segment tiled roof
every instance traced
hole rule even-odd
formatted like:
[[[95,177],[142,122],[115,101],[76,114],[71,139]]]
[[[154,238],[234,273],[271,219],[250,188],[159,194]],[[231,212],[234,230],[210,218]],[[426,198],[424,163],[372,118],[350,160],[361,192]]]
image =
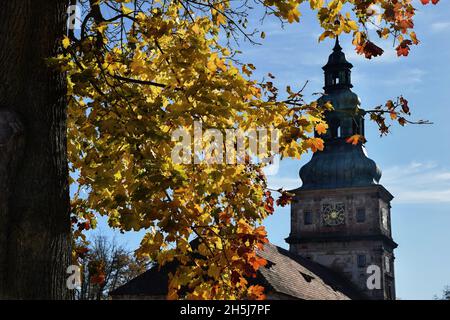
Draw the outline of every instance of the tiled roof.
[[[168,276],[169,272],[175,271],[175,266],[172,264],[159,268],[159,266],[155,266],[138,276],[121,286],[110,292],[110,296],[119,296],[123,295],[140,296],[166,296],[168,293],[168,282],[169,278]]]
[[[264,280],[262,283],[270,286],[276,292],[285,294],[295,298],[307,300],[344,300],[361,298],[358,293],[347,280],[342,278],[327,268],[305,258],[303,258],[284,249],[271,244],[266,244],[263,251],[257,252],[259,256],[264,258],[268,261],[267,265],[258,271]]]
[[[265,245],[264,250],[259,251],[258,255],[264,258],[268,261],[267,265],[259,269],[257,278],[250,282],[260,284],[266,287],[267,292],[273,292],[282,294],[296,299],[315,300],[345,300],[362,298],[349,282],[330,270],[318,264],[294,254],[284,249],[269,243]],[[147,271],[120,287],[114,290],[109,294],[112,296],[167,296],[168,273],[174,270],[176,265],[170,264],[161,268],[156,266]]]

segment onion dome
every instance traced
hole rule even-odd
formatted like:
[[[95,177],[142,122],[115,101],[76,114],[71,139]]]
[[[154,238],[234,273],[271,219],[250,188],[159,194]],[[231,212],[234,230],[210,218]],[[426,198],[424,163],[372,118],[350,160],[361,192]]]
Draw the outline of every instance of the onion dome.
[[[369,159],[362,143],[355,145],[345,142],[348,138],[354,135],[364,135],[364,111],[360,108],[360,99],[351,89],[351,71],[352,65],[346,59],[337,39],[332,53],[329,57],[328,62],[323,68],[325,75],[325,94],[317,100],[320,105],[330,101],[334,109],[325,115],[329,128],[325,135],[314,134],[324,140],[324,150],[315,152],[311,160],[301,168],[300,174],[303,184],[301,189],[322,189],[367,186],[377,184],[381,177],[381,171],[373,160]]]

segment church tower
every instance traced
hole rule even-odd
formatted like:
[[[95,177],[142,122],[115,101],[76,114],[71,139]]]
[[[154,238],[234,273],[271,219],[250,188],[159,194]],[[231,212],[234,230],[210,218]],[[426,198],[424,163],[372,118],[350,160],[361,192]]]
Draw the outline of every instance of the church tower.
[[[320,137],[325,141],[324,151],[314,153],[310,162],[301,168],[300,173],[303,186],[293,191],[295,195],[291,210],[291,231],[287,240],[291,251],[334,270],[349,279],[361,293],[369,299],[395,299],[394,250],[398,245],[392,240],[390,204],[393,197],[379,182],[382,173],[374,161],[368,158],[364,146],[360,143],[356,146],[345,141],[354,134],[364,135],[364,111],[359,109],[360,101],[357,95],[352,91],[351,76],[352,64],[347,61],[338,40],[326,64],[323,68],[325,75],[325,93],[318,101],[319,105],[330,101],[335,109],[327,113],[326,120],[329,125],[328,132]]]

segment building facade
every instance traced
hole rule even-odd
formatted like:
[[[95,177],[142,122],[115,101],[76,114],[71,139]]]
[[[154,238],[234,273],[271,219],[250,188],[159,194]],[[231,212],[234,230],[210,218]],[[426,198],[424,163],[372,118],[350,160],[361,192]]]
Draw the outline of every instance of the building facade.
[[[327,63],[323,68],[325,76],[325,93],[318,101],[319,105],[330,101],[334,109],[326,114],[326,120],[329,126],[328,131],[324,136],[315,134],[325,141],[324,151],[314,153],[312,160],[300,169],[302,186],[294,191],[295,195],[291,210],[291,232],[286,240],[290,246],[290,251],[327,267],[347,278],[369,299],[395,299],[394,250],[398,245],[392,240],[391,225],[391,201],[393,197],[379,182],[382,173],[375,162],[368,158],[364,145],[360,142],[356,145],[347,142],[348,138],[357,135],[364,136],[364,112],[360,107],[360,98],[352,91],[351,74],[352,66],[346,59],[338,40]]]

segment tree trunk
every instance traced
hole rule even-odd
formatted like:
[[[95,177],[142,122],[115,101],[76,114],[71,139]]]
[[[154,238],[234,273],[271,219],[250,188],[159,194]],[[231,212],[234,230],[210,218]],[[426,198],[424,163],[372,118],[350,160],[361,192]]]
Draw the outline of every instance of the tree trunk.
[[[68,175],[66,151],[66,88],[64,76],[47,68],[45,59],[57,53],[59,40],[65,31],[67,0],[7,0],[0,3],[0,299],[65,299],[71,295],[66,287],[66,269],[70,263],[70,232]]]

